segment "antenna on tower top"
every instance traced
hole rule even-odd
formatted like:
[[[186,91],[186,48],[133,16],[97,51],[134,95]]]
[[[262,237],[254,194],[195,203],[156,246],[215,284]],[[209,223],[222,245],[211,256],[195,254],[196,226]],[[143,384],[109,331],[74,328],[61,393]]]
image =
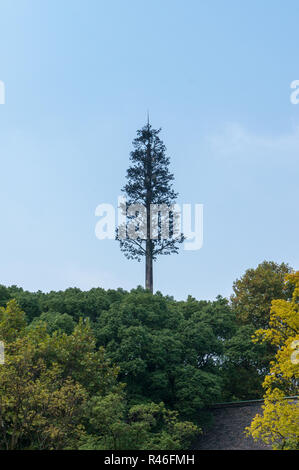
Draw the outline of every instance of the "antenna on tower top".
[[[149,117],[149,110],[147,110],[147,122],[148,128],[150,126]]]

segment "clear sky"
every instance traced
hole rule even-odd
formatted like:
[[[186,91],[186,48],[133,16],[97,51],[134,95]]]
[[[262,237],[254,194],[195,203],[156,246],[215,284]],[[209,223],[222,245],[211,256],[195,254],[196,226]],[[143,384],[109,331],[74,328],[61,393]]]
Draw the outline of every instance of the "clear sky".
[[[180,300],[190,294],[198,298],[213,299],[217,295],[230,296],[233,280],[265,259],[288,263],[295,268],[299,267],[298,234],[299,106],[290,103],[290,83],[299,78],[298,33],[298,0],[185,0],[0,0],[0,78],[6,85],[6,105],[0,105],[0,221],[0,283],[7,285],[16,284],[28,290],[61,290],[73,285],[85,289],[96,287],[130,289],[144,282],[144,264],[126,260],[115,241],[99,241],[95,236],[95,207],[102,202],[115,204],[125,181],[132,141],[138,128],[144,125],[149,107],[153,127],[163,127],[162,136],[171,158],[171,170],[176,175],[175,187],[180,193],[179,202],[204,204],[204,245],[200,251],[183,251],[178,255],[161,257],[155,265],[154,279],[155,288]]]

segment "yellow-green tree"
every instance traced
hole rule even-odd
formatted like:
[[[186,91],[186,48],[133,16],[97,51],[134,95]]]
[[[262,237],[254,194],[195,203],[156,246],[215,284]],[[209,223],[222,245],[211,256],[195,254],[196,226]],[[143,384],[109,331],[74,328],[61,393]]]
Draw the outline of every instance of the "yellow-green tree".
[[[264,261],[258,265],[256,269],[248,269],[242,277],[234,282],[233,287],[234,294],[231,297],[231,304],[237,319],[241,325],[253,325],[255,329],[264,328],[268,328],[271,305],[272,301],[276,299],[280,299],[289,300],[292,294],[292,287],[284,282],[285,276],[291,273],[292,269],[285,263],[280,264],[270,261]]]
[[[25,314],[13,299],[4,307],[0,307],[0,339],[5,345],[5,363],[0,366],[0,449],[12,450],[21,449],[55,449],[76,448],[79,441],[85,433],[84,424],[84,408],[89,398],[95,391],[101,395],[120,388],[116,383],[118,369],[106,362],[103,349],[97,349],[88,322],[80,321],[71,335],[59,332],[48,334],[46,324],[41,323],[32,328],[26,328]]]
[[[274,449],[299,449],[299,405],[297,401],[292,399],[288,399],[284,397],[298,395],[299,375],[299,271],[286,276],[286,285],[294,285],[293,295],[291,301],[281,300],[273,300],[272,304],[269,328],[257,330],[254,337],[253,341],[270,341],[277,349],[275,360],[271,362],[270,373],[266,377],[263,384],[265,391],[265,400],[263,408],[263,415],[256,415],[247,431],[255,440],[262,439],[266,444],[271,444]]]

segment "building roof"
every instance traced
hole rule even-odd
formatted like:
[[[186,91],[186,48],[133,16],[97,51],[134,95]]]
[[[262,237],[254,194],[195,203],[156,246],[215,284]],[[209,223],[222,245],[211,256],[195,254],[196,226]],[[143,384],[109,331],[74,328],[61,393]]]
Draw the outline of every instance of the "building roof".
[[[211,407],[212,419],[212,423],[204,429],[202,434],[195,445],[193,449],[204,450],[271,450],[271,446],[265,444],[261,441],[256,443],[251,437],[247,437],[244,431],[247,426],[249,426],[256,414],[262,414],[262,410],[263,400],[250,400],[252,401],[222,403],[216,404]],[[297,400],[299,397],[285,397]]]

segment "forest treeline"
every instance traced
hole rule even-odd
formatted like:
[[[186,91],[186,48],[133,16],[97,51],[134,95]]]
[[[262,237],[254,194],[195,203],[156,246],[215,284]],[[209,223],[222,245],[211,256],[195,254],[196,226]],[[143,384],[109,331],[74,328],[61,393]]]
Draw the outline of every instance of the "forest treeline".
[[[266,342],[260,343],[251,341],[255,331],[269,328],[271,302],[275,299],[290,300],[295,287],[285,282],[285,276],[292,271],[288,265],[265,261],[255,269],[250,269],[234,283],[232,297],[228,299],[218,296],[214,301],[198,300],[190,296],[182,302],[158,292],[154,294],[140,287],[127,292],[122,289],[110,290],[95,288],[88,291],[72,288],[57,292],[29,292],[15,286],[0,286],[0,339],[5,343],[5,363],[0,366],[0,449],[187,449],[200,433],[202,426],[209,421],[209,405],[219,402],[262,398],[263,394],[262,386],[276,352],[275,345]]]

